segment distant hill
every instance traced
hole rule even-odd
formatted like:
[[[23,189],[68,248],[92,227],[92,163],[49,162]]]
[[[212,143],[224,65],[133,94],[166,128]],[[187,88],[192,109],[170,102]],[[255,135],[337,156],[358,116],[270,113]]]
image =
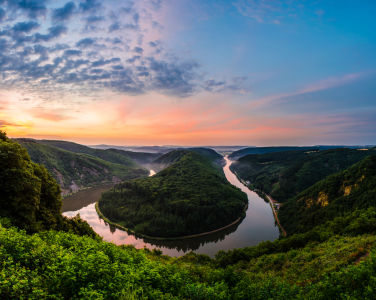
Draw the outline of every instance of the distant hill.
[[[338,148],[324,151],[318,151],[315,149],[310,151],[300,150],[275,152],[263,154],[248,155],[240,158],[231,164],[230,169],[238,174],[242,179],[250,181],[253,187],[261,190],[269,194],[276,200],[280,202],[284,202],[298,194],[324,178],[339,171],[343,170],[367,157],[376,151],[371,149],[363,151],[345,148]]]
[[[147,153],[127,151],[116,149],[96,149],[86,146],[71,142],[66,141],[46,140],[34,140],[38,143],[55,147],[76,153],[82,153],[91,155],[110,162],[130,166],[135,166],[139,164],[147,167],[152,161],[164,153]],[[133,163],[136,162],[137,164]]]
[[[242,216],[245,206],[248,202],[247,195],[239,189],[228,182],[221,167],[210,159],[193,151],[183,150],[176,150],[165,155],[162,160],[172,164],[152,177],[121,183],[102,195],[98,203],[101,212],[112,221],[146,235],[160,237],[174,237],[195,234],[214,230],[230,224]]]
[[[289,235],[296,233],[302,233],[307,232],[317,226],[358,209],[367,209],[372,206],[376,206],[376,155],[373,154],[346,170],[332,175],[319,182],[288,201],[281,207],[279,214],[280,221]],[[367,226],[368,219],[364,219],[362,223]]]
[[[207,158],[213,162],[224,167],[225,161],[222,156],[215,151],[211,149],[205,148],[188,148],[186,149],[174,150],[161,156],[152,162],[151,167],[156,173],[170,166],[174,163],[179,161],[182,157],[190,151],[195,152]]]
[[[169,152],[154,160],[151,165],[151,168],[157,173],[162,170],[168,167],[177,162],[189,152],[188,150],[174,150],[170,152]]]
[[[155,153],[159,153],[164,154],[176,149],[178,147],[160,146],[122,146],[108,145],[102,144],[100,145],[92,145],[88,146],[91,148],[98,149],[104,149],[102,150],[109,149],[116,149],[120,150],[136,152]]]
[[[231,160],[236,160],[246,155],[253,154],[263,154],[268,153],[285,151],[300,150],[324,150],[337,148],[344,147],[342,146],[309,146],[303,147],[293,146],[290,146],[286,147],[252,147],[239,150],[234,152],[227,157]]]
[[[44,165],[53,176],[60,186],[64,195],[72,191],[85,187],[108,182],[117,183],[122,181],[136,178],[142,176],[146,176],[150,173],[147,169],[143,168],[128,158],[121,159],[125,164],[112,163],[87,154],[79,154],[64,150],[37,142],[29,139],[13,139],[27,149],[32,161]]]

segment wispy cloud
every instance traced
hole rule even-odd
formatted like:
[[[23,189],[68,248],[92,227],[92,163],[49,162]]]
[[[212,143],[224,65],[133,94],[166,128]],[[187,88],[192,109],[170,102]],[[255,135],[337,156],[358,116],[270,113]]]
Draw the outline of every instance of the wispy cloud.
[[[329,78],[310,84],[309,84],[294,92],[278,94],[276,94],[253,100],[250,102],[250,106],[252,107],[269,104],[270,103],[280,101],[285,99],[291,97],[304,94],[316,92],[333,88],[345,85],[358,80],[370,72],[360,72],[358,73],[352,73],[339,77],[333,77]]]

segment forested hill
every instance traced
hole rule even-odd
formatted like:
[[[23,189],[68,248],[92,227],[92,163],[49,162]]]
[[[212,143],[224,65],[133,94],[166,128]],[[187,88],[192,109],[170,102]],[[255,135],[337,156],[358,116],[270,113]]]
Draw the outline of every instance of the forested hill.
[[[206,148],[188,148],[181,150],[174,150],[156,159],[152,162],[151,167],[156,173],[170,166],[174,163],[177,162],[185,155],[190,151],[195,152],[207,158],[212,162],[224,167],[225,161],[221,155],[214,150]]]
[[[179,161],[184,156],[190,151],[186,150],[174,150],[154,160],[151,164],[151,169],[152,169],[157,173],[162,170],[166,168]]]
[[[59,184],[64,195],[72,191],[75,191],[81,188],[108,182],[115,183],[136,178],[142,176],[146,176],[150,173],[147,169],[143,168],[131,160],[127,159],[123,161],[125,164],[112,163],[87,154],[79,154],[46,145],[41,144],[29,139],[14,139],[23,147],[27,149],[32,161],[44,165]]]
[[[75,143],[66,141],[50,140],[34,140],[38,143],[45,145],[51,146],[72,152],[79,153],[88,154],[109,162],[135,167],[137,163],[138,164],[148,167],[148,165],[155,159],[162,155],[161,153],[148,153],[127,151],[115,149],[96,149]]]
[[[222,166],[223,167],[226,163],[222,155],[219,154],[219,153],[212,149],[200,147],[195,147],[197,148],[188,148],[187,150],[196,152],[197,153],[210,159],[214,162]]]
[[[303,147],[294,146],[290,147],[252,147],[239,150],[234,152],[227,157],[231,160],[236,160],[240,158],[241,157],[251,154],[261,154],[277,152],[285,151],[300,150],[306,150],[304,151],[311,150],[325,150],[342,147],[340,146],[317,146]]]
[[[309,151],[301,150],[277,152],[264,154],[248,155],[240,158],[231,164],[230,169],[238,174],[242,179],[250,181],[252,186],[269,194],[276,200],[283,202],[303,191],[324,178],[339,171],[343,170],[367,157],[376,151],[372,149],[362,151],[360,150],[344,148],[339,148],[322,151],[313,150]]]
[[[221,167],[210,159],[192,151],[183,150],[171,151],[165,158],[172,164],[152,177],[119,184],[104,194],[99,201],[99,207],[102,213],[112,221],[146,235],[158,237],[175,237],[196,234],[211,231],[227,225],[233,222],[243,215],[244,208],[248,200],[246,195],[227,181]]]
[[[319,225],[323,224],[327,221],[358,209],[366,209],[372,206],[376,206],[376,155],[373,154],[355,165],[340,173],[334,174],[319,182],[285,203],[280,209],[279,216],[281,222],[288,234],[306,232]],[[363,221],[367,224],[367,219]]]
[[[266,241],[256,246],[217,252],[214,260],[204,254],[189,253],[177,258],[164,255],[157,249],[137,249],[132,245],[117,245],[103,241],[88,224],[77,216],[73,218],[63,217],[60,212],[61,204],[60,188],[45,167],[32,162],[26,150],[0,132],[0,299],[104,299],[108,300],[131,299],[221,299],[225,300],[274,299],[296,300],[309,299],[321,300],[334,299],[375,299],[374,292],[376,269],[376,207],[369,207],[375,204],[376,155],[371,156],[344,172],[332,176],[317,184],[317,188],[306,191],[304,195],[319,200],[310,202],[307,198],[300,200],[306,204],[297,211],[301,216],[306,210],[313,220],[323,224],[310,229],[311,223],[304,224],[305,233],[291,234],[274,242]],[[187,174],[196,175],[193,188],[200,188],[204,178],[219,194],[215,199],[228,202],[233,194],[227,186],[220,168],[214,169],[210,160],[190,151],[178,162],[148,180],[135,180],[128,184],[133,189],[126,189],[122,184],[112,191],[113,198],[122,200],[123,194],[130,193],[135,203],[144,209],[142,201],[153,190],[148,206],[139,216],[145,218],[149,214],[157,216],[153,222],[166,222],[167,206],[163,199],[176,199],[158,197],[158,192],[176,195],[183,200],[175,204],[190,215],[196,218],[194,226],[205,222],[208,218],[202,220],[186,209],[198,202],[211,200],[201,197],[186,198],[184,194],[193,195],[191,181],[185,190],[183,183],[178,178]],[[213,201],[210,219],[215,221],[221,211],[221,202]],[[199,217],[202,205],[195,205]],[[327,203],[320,191],[328,194]],[[346,215],[329,220],[342,212]],[[218,188],[211,179],[221,183]],[[171,210],[175,207],[172,200],[170,204]],[[329,210],[319,215],[323,208]]]

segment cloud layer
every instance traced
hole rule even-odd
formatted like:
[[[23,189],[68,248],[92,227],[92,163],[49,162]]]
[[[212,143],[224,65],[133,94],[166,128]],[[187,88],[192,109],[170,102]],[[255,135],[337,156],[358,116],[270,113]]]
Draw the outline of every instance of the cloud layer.
[[[144,35],[158,29],[152,13],[161,10],[162,1],[152,1],[140,2],[136,5],[134,1],[108,1],[104,2],[93,0],[63,2],[58,0],[53,3],[42,0],[3,1],[0,10],[0,72],[2,76],[1,86],[7,88],[21,88],[27,91],[36,91],[39,85],[39,94],[46,94],[63,89],[71,88],[94,91],[106,89],[129,95],[136,95],[154,92],[180,97],[187,97],[201,90],[222,92],[228,89],[234,91],[243,89],[238,85],[215,84],[208,81],[202,86],[203,74],[200,64],[195,61],[180,58],[171,51],[165,51],[161,40],[146,40]]]

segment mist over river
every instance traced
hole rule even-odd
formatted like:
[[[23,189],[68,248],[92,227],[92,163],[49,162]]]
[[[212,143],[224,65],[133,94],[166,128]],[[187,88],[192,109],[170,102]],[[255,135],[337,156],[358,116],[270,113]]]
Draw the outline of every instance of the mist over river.
[[[79,213],[82,219],[86,220],[99,235],[103,236],[104,240],[118,244],[133,244],[137,248],[142,248],[145,246],[150,249],[157,248],[171,256],[180,256],[190,251],[193,251],[200,254],[206,254],[212,257],[220,250],[226,251],[235,248],[240,248],[257,245],[262,241],[274,241],[279,235],[279,231],[275,223],[272,210],[269,204],[267,203],[255,193],[251,191],[243,185],[229,169],[232,162],[225,157],[226,161],[226,165],[223,169],[227,179],[230,183],[238,187],[247,194],[249,201],[249,205],[246,213],[246,217],[238,223],[218,232],[195,238],[182,240],[166,241],[160,241],[143,238],[136,238],[135,236],[111,226],[99,217],[95,209],[95,204],[98,200],[102,192],[109,189],[114,185],[101,186],[88,189],[75,194],[65,199],[63,203],[62,211],[64,215],[71,217]]]

